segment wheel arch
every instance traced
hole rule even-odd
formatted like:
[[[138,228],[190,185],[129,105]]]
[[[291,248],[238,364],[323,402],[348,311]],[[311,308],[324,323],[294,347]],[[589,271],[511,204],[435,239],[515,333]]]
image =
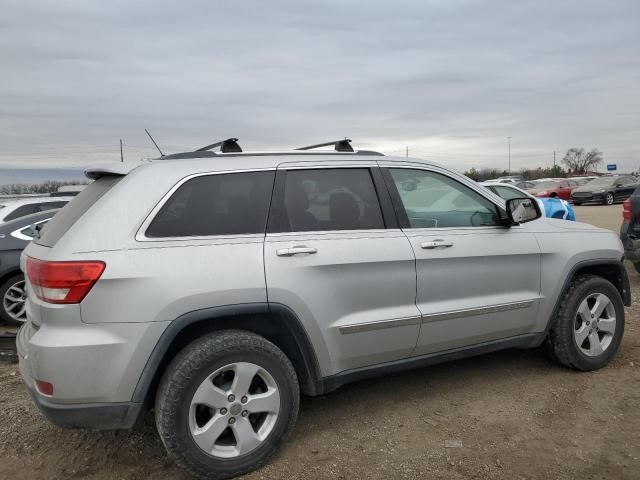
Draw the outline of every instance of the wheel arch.
[[[552,326],[557,316],[563,298],[569,288],[571,283],[578,275],[589,274],[595,275],[604,278],[612,283],[619,292],[625,306],[631,306],[631,298],[630,285],[626,269],[622,260],[604,259],[597,260],[588,260],[576,263],[565,279],[561,292],[557,299],[546,329],[547,333]]]
[[[156,344],[141,374],[133,394],[132,401],[138,403],[152,404],[160,380],[167,366],[182,348],[192,341],[207,333],[226,329],[245,330],[262,336],[276,345],[289,357],[297,374],[301,389],[305,394],[312,395],[317,394],[317,388],[320,372],[314,350],[306,332],[296,314],[285,305],[264,302],[221,306],[202,309],[186,313],[173,320],[165,330]]]

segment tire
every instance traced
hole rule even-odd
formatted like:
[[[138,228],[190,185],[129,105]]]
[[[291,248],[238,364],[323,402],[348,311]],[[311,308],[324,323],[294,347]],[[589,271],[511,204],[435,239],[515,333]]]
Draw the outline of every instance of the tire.
[[[614,202],[614,197],[613,193],[609,192],[608,192],[605,197],[604,202],[607,205],[612,205]]]
[[[614,285],[604,278],[593,275],[582,275],[573,280],[563,298],[557,315],[544,345],[544,349],[552,360],[569,368],[586,371],[602,368],[608,364],[617,351],[624,333],[624,307],[620,294]],[[600,316],[589,318],[591,313],[597,311],[594,304],[600,300],[606,307]],[[585,300],[588,308],[579,310]]]
[[[638,262],[633,264],[636,271],[636,272],[640,273],[640,262]]]
[[[206,479],[224,479],[247,473],[265,465],[284,443],[296,420],[299,406],[299,386],[295,371],[290,361],[280,349],[262,337],[249,332],[237,330],[226,330],[208,334],[186,346],[173,360],[164,372],[156,397],[155,414],[158,432],[169,454],[178,465],[197,478]],[[253,413],[245,416],[258,397],[253,396],[269,394],[270,400],[277,393],[279,398],[269,408],[279,407],[278,413]],[[251,386],[245,398],[246,389],[239,385],[234,392],[235,380]],[[217,408],[209,408],[197,400],[206,398],[208,405],[219,404]],[[208,437],[197,431],[214,432]],[[241,443],[238,435],[250,439]],[[206,445],[207,452],[196,441]],[[231,398],[230,392],[241,398]],[[257,373],[243,374],[256,369]],[[252,433],[246,434],[248,425]]]
[[[26,316],[24,312],[24,275],[20,273],[11,276],[0,285],[0,319],[7,323],[20,326],[26,321]],[[17,297],[21,297],[23,300],[12,300]]]

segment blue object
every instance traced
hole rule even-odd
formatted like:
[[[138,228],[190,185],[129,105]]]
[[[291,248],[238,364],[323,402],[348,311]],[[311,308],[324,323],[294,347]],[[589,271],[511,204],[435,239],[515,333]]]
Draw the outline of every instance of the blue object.
[[[617,169],[617,164],[607,164],[607,170],[610,171],[616,171]]]
[[[547,198],[536,198],[539,204],[542,212],[546,217],[551,218],[568,220],[572,221],[576,221],[575,213],[571,205],[567,201],[553,197]]]

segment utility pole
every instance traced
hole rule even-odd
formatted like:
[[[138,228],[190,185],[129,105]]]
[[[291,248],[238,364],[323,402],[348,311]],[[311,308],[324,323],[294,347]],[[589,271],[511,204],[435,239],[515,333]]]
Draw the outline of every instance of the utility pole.
[[[408,157],[408,153],[409,151],[408,146],[406,146],[406,157]]]
[[[121,162],[124,162],[123,155],[123,146],[122,139],[120,139],[120,148],[121,158]]]
[[[553,166],[555,172],[556,164],[556,151],[554,151],[553,154]]]
[[[510,175],[510,152],[511,148],[510,146],[511,140],[511,136],[509,136],[507,137],[508,141],[508,172]]]

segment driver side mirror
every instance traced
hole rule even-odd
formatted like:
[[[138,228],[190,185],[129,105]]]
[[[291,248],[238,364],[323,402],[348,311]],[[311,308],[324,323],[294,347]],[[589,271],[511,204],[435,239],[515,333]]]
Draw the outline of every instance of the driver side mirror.
[[[509,218],[515,225],[528,222],[541,218],[541,212],[538,203],[533,199],[525,197],[513,198],[506,201],[506,210]]]

